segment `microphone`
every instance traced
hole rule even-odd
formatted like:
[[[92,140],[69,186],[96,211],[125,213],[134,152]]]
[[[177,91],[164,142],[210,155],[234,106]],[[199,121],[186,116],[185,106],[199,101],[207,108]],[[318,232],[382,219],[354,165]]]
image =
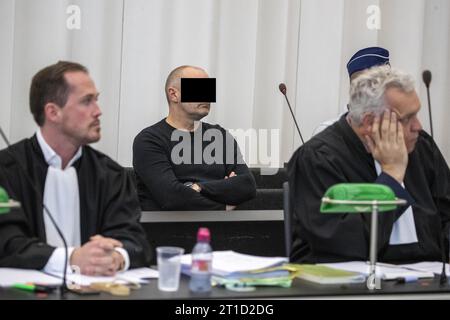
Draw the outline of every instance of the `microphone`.
[[[287,90],[287,88],[285,84],[284,83],[280,83],[279,85],[279,89],[280,91],[284,96],[286,100],[290,111],[295,124],[300,137],[302,142],[303,145],[304,143],[304,141],[301,133],[295,116],[293,112],[289,101],[286,94]]]
[[[425,85],[427,90],[428,106],[429,113],[430,129],[431,135],[433,138],[433,128],[432,115],[430,97],[430,84],[432,79],[432,75],[431,71],[427,70],[424,70],[422,74],[423,81]]]
[[[47,207],[43,201],[43,209],[45,213],[46,213],[62,241],[64,246],[64,261],[63,280],[60,289],[60,297],[63,298],[65,297],[65,293],[67,289],[66,279],[68,258],[68,246],[65,238],[52,215]],[[15,156],[10,150],[11,145],[0,125],[0,134],[3,140],[7,146],[8,151],[10,155],[24,173],[25,177],[32,188],[36,195],[40,194],[35,184],[25,169],[21,165],[17,158]]]

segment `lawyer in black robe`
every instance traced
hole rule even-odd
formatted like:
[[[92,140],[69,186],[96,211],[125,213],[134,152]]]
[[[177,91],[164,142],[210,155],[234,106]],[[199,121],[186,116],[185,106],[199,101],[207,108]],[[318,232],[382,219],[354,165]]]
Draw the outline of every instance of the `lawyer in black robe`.
[[[23,207],[13,210],[7,214],[0,215],[0,267],[11,267],[35,269],[43,269],[56,247],[46,244],[46,239],[43,214],[43,195],[48,166],[35,136],[31,138],[23,140],[4,150],[0,151],[0,185],[9,193],[10,197],[20,202]],[[78,179],[80,202],[80,218],[81,240],[82,244],[88,242],[90,237],[97,234],[118,240],[122,243],[130,258],[130,268],[149,265],[151,251],[143,230],[139,223],[140,213],[138,199],[131,179],[122,167],[105,155],[88,146],[83,146],[82,155],[73,165],[76,170]],[[33,189],[26,177],[27,173],[37,186],[38,195]]]
[[[449,223],[450,217],[450,172],[446,162],[432,138],[426,132],[421,131],[414,150],[410,153],[404,181],[407,192],[392,178],[386,174],[377,175],[372,155],[367,152],[363,144],[348,123],[344,114],[340,120],[313,138],[295,152],[289,163],[289,180],[293,210],[293,248],[290,257],[292,261],[313,263],[320,262],[332,262],[358,260],[369,260],[369,246],[370,214],[321,214],[319,210],[322,197],[327,189],[336,183],[351,182],[376,182],[391,186],[398,197],[408,200],[412,206],[418,242],[409,244],[389,245],[393,225],[407,207],[398,208],[395,212],[379,213],[378,251],[378,259],[385,262],[400,263],[423,261],[440,261],[442,249],[447,253]],[[445,248],[441,248],[441,237],[445,238]]]

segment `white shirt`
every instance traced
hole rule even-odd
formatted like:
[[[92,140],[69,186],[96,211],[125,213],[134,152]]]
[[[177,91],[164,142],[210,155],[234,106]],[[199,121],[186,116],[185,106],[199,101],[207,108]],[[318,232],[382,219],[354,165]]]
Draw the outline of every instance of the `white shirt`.
[[[46,142],[39,128],[36,134],[38,143],[43,153],[46,163],[49,165],[45,182],[43,202],[47,208],[66,239],[68,248],[68,255],[69,259],[75,247],[80,247],[81,243],[80,218],[80,206],[79,189],[77,173],[72,164],[82,156],[82,148],[80,147],[74,156],[69,162],[66,168],[62,169],[62,162],[61,158]],[[43,213],[46,236],[46,241],[49,245],[57,247],[54,251],[44,268],[44,272],[62,272],[64,263],[64,248],[63,243],[50,219],[46,212]],[[123,256],[125,263],[125,270],[129,268],[129,257],[127,252],[122,248],[115,248]],[[70,267],[67,271],[70,272]]]
[[[319,124],[313,131],[312,136],[314,136],[316,135],[339,120],[342,116],[348,112],[347,107],[347,105],[346,104],[345,111],[341,112],[337,118],[325,121]]]
[[[417,234],[415,224],[412,208],[410,205],[397,220],[394,224],[391,234],[389,244],[392,245],[409,244],[418,242]],[[375,166],[377,175],[380,175],[382,171],[379,163],[375,159]],[[402,187],[405,188],[404,184],[402,183]]]

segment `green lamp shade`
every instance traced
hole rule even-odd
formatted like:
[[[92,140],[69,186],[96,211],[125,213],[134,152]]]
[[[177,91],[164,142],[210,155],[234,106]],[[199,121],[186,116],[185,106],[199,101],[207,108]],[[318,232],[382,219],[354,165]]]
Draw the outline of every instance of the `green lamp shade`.
[[[320,212],[325,213],[354,213],[371,212],[374,204],[376,204],[378,208],[378,212],[391,211],[395,209],[400,204],[405,204],[396,198],[392,189],[385,185],[370,183],[340,183],[329,188],[322,199],[322,203],[320,208]]]
[[[6,191],[1,187],[0,188],[0,205],[5,205],[5,206],[9,204],[9,197]],[[7,213],[10,211],[9,207],[4,207],[0,206],[0,214]]]

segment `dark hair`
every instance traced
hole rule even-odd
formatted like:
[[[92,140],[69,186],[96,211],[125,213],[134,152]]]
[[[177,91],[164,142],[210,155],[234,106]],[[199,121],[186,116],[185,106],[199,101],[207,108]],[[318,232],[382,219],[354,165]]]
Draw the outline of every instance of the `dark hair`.
[[[30,109],[36,122],[39,126],[43,125],[45,121],[44,106],[48,103],[52,102],[62,107],[66,104],[70,90],[70,88],[64,76],[68,72],[73,72],[80,71],[88,74],[88,69],[82,65],[74,62],[64,61],[58,61],[57,63],[46,67],[34,75],[31,83],[29,100],[30,102]]]
[[[176,68],[170,72],[166,80],[165,87],[166,98],[170,106],[170,100],[168,90],[170,86],[174,86],[178,80],[179,81],[182,77],[184,69],[188,69],[190,68],[199,70],[204,71],[202,68],[190,65],[183,65]]]

